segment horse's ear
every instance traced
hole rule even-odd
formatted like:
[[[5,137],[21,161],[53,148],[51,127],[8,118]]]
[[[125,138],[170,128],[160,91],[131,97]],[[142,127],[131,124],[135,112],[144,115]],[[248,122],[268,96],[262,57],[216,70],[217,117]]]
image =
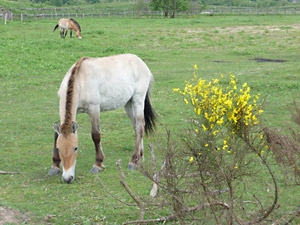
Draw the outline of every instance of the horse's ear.
[[[77,133],[78,126],[77,123],[75,121],[72,121],[72,133],[78,134]]]
[[[59,135],[61,133],[60,128],[60,126],[58,122],[55,122],[53,125],[55,132]]]

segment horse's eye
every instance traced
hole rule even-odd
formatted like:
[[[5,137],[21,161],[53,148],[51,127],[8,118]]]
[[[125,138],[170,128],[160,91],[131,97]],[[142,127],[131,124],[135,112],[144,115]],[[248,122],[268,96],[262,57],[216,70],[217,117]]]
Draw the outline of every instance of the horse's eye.
[[[55,149],[60,153],[60,149],[58,148]]]
[[[74,146],[74,151],[75,153],[78,149],[77,145],[75,148]]]

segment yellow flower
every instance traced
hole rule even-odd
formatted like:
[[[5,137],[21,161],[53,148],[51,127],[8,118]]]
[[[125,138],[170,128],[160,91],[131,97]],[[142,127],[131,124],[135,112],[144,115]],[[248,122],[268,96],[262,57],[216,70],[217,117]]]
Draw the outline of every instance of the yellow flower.
[[[197,111],[197,114],[200,115],[201,113],[201,108],[199,107]]]
[[[189,161],[192,162],[194,160],[193,157],[190,157]]]
[[[206,131],[207,129],[204,124],[202,124],[203,130]]]
[[[213,134],[214,135],[215,135],[220,131],[216,130],[218,131],[214,131]]]
[[[217,79],[211,79],[213,80],[213,84],[216,84],[220,81]]]
[[[196,64],[194,66],[195,71],[196,70],[198,69],[198,68]]]
[[[199,132],[198,129],[195,129],[195,132],[198,133]]]
[[[223,120],[223,116],[221,119],[217,121],[217,124],[220,125],[224,122]]]
[[[188,100],[186,99],[184,99],[185,103],[188,104]]]
[[[208,147],[208,144],[205,144],[205,147]]]

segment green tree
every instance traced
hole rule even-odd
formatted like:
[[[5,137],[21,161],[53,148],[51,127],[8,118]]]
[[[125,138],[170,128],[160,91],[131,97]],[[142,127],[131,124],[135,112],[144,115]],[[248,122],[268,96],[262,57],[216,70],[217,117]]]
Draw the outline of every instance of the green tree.
[[[171,18],[174,18],[177,11],[186,11],[188,8],[188,4],[189,4],[188,0],[152,0],[150,6],[151,6],[153,10],[162,10],[164,13],[165,17],[171,16]]]
[[[59,7],[63,5],[63,1],[61,0],[51,0],[51,3],[54,5]]]

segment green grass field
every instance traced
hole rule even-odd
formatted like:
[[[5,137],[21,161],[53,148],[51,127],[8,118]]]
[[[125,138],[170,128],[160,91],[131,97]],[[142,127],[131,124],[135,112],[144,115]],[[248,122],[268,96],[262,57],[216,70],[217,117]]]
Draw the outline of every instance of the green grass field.
[[[180,96],[173,92],[173,88],[183,88],[185,80],[192,80],[194,67],[197,63],[200,76],[207,79],[231,72],[243,83],[247,82],[254,92],[266,97],[266,102],[263,123],[269,126],[278,127],[284,131],[287,123],[291,120],[288,106],[295,100],[299,102],[300,57],[299,53],[300,37],[299,16],[202,16],[198,18],[184,19],[127,19],[123,18],[99,19],[77,19],[82,29],[83,39],[72,38],[60,39],[59,31],[51,32],[58,21],[49,20],[18,22],[9,22],[6,26],[0,21],[0,156],[0,170],[22,172],[15,175],[0,175],[0,205],[20,210],[30,218],[30,223],[81,224],[93,224],[100,223],[101,218],[106,217],[104,224],[120,224],[125,221],[138,219],[138,211],[117,202],[105,192],[94,175],[87,173],[94,163],[95,153],[90,134],[90,123],[87,115],[83,114],[77,116],[79,127],[79,153],[77,162],[75,183],[68,185],[63,183],[60,176],[46,177],[52,163],[53,131],[52,124],[59,120],[57,91],[66,72],[81,56],[99,57],[123,53],[132,53],[138,55],[147,63],[155,78],[151,97],[152,103],[159,116],[157,136],[163,136],[167,127],[178,136],[184,133],[184,127],[188,127],[192,115]],[[124,110],[120,109],[116,111],[101,113],[101,127],[106,170],[99,175],[102,180],[117,197],[123,200],[130,199],[120,185],[118,172],[115,162],[121,157],[129,184],[142,195],[148,195],[151,184],[136,171],[127,171],[126,168],[133,152],[134,142],[134,132]],[[280,178],[280,207],[292,211],[299,203],[300,195],[299,187],[285,185],[285,179],[277,168],[277,174]],[[287,60],[283,63],[267,62],[256,62],[255,58]],[[147,143],[155,142],[155,138],[145,138],[146,158],[149,158]],[[262,194],[266,190],[257,190],[258,194]]]

